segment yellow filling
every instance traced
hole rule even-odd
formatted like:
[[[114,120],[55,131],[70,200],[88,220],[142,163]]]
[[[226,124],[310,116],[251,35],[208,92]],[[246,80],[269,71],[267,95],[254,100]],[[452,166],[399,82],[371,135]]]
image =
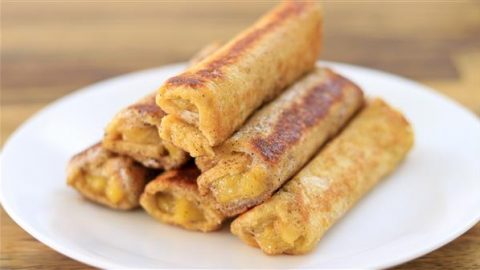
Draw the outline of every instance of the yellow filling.
[[[200,221],[204,219],[204,217],[202,211],[192,202],[188,200],[183,198],[179,198],[175,207],[175,211],[174,218],[178,223],[186,223]]]
[[[88,189],[92,192],[100,195],[104,195],[108,200],[114,204],[119,203],[123,199],[124,195],[123,188],[119,179],[113,178],[108,179],[108,178],[97,175],[85,174],[84,178]]]
[[[294,246],[297,239],[299,239],[302,235],[302,233],[300,229],[293,224],[291,223],[284,223],[276,222],[275,224],[277,229],[280,233],[280,235],[281,239],[287,243],[292,246]]]
[[[219,202],[224,203],[231,202],[238,199],[249,199],[257,197],[264,193],[267,187],[265,179],[266,175],[265,171],[258,167],[253,168],[243,173],[238,174],[228,175],[218,179],[212,183],[214,192],[216,198]]]
[[[281,239],[276,230],[275,231],[272,225],[265,227],[263,231],[260,233],[255,235],[255,238],[258,244],[262,249],[264,251],[269,254],[276,254],[281,253],[285,250],[291,247],[290,245]]]
[[[124,195],[123,189],[121,184],[120,181],[116,181],[116,179],[110,179],[110,181],[108,181],[108,184],[105,191],[105,194],[108,200],[115,204],[121,201]]]
[[[104,177],[92,175],[87,174],[85,177],[87,184],[91,189],[93,192],[98,193],[103,193],[107,184],[107,180]]]
[[[202,210],[196,206],[195,202],[190,201],[184,198],[176,198],[172,195],[167,193],[161,193],[156,195],[157,205],[159,210],[171,216],[174,222],[178,224],[184,224],[188,223],[201,221],[205,219]]]
[[[137,143],[146,144],[158,144],[162,141],[161,140],[159,136],[157,128],[153,126],[144,126],[140,127],[124,129],[122,132],[122,139],[126,141]]]
[[[302,238],[302,232],[298,228],[291,224],[285,223],[281,223],[277,221],[275,224],[270,224],[264,227],[261,232],[255,234],[255,239],[259,245],[266,253],[271,254],[279,254],[294,249]]]
[[[174,211],[175,203],[175,199],[171,194],[165,193],[158,193],[156,196],[157,206],[159,209],[161,211],[168,214],[172,214]]]

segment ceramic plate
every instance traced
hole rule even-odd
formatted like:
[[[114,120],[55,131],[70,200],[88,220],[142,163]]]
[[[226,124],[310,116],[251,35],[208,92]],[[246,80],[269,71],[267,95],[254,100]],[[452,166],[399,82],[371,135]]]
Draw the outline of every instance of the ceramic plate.
[[[413,125],[416,137],[415,146],[403,164],[363,199],[327,233],[313,252],[302,256],[266,256],[259,250],[248,246],[229,233],[228,228],[218,232],[205,234],[187,231],[159,223],[140,210],[131,212],[113,211],[87,202],[65,184],[65,166],[71,155],[100,140],[105,125],[120,108],[153,91],[168,77],[182,70],[185,65],[179,64],[129,74],[92,85],[60,99],[37,114],[20,127],[10,138],[3,148],[0,196],[3,206],[10,216],[23,228],[37,239],[61,253],[90,265],[103,268],[193,267],[244,268],[281,268],[340,267],[371,268],[388,267],[419,257],[453,240],[479,221],[480,211],[480,122],[477,117],[454,102],[421,85],[396,76],[364,68],[341,64],[322,62],[360,85],[368,95],[381,97],[404,112]]]

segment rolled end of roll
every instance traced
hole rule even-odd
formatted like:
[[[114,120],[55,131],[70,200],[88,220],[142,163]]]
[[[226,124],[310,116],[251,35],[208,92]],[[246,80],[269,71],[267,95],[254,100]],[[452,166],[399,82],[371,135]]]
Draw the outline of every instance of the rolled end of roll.
[[[155,103],[155,94],[151,94],[119,112],[108,125],[102,143],[104,148],[116,153],[129,156],[141,163],[146,167],[158,169],[166,169],[177,168],[186,162],[189,158],[187,153],[169,142],[161,139],[159,135],[159,129],[161,121],[165,114]]]
[[[160,137],[165,141],[171,142],[173,146],[174,145],[184,150],[189,153],[192,157],[205,156],[213,156],[214,152],[207,139],[199,130],[196,126],[189,123],[173,115],[167,115],[162,121],[162,125],[160,129]]]
[[[185,229],[206,232],[219,229],[225,217],[218,212],[213,205],[213,201],[207,197],[199,196],[196,180],[200,172],[193,164],[183,168],[169,171],[160,175],[146,186],[145,190],[140,199],[140,203],[147,213],[156,219],[164,223],[176,225]]]
[[[67,184],[73,187],[83,196],[89,200],[114,209],[126,210],[138,207],[140,194],[142,193],[146,183],[151,177],[154,172],[142,166],[129,157],[117,155],[105,149],[99,143],[91,147],[74,156],[69,163],[67,169]]]

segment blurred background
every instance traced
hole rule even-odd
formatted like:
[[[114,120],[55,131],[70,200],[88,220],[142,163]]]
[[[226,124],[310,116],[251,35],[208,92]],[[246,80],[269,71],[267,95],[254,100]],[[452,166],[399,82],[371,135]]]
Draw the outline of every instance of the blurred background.
[[[22,121],[52,101],[72,91],[100,80],[130,72],[186,60],[201,47],[214,40],[225,41],[250,24],[263,13],[274,5],[273,1],[254,2],[250,1],[79,1],[1,1],[1,145]],[[431,1],[419,3],[404,1],[384,3],[379,2],[327,1],[323,4],[325,17],[323,60],[337,61],[374,68],[405,76],[431,86],[461,103],[479,115],[480,111],[480,1]],[[51,250],[33,239],[10,220],[2,209],[1,244],[1,263],[6,268],[61,265],[65,268],[84,268],[82,264],[73,261]],[[399,268],[423,268],[471,266],[480,266],[480,226],[478,225],[465,235],[443,248]]]

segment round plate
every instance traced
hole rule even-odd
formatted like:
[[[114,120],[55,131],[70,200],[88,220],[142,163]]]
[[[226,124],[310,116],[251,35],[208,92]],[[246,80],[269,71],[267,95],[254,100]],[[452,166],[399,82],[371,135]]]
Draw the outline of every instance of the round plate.
[[[449,242],[477,223],[480,217],[480,123],[477,117],[457,104],[427,88],[411,81],[381,72],[342,64],[322,62],[360,85],[368,95],[382,97],[403,112],[413,125],[416,138],[415,146],[404,163],[363,199],[325,235],[315,250],[304,256],[266,256],[258,249],[248,246],[229,233],[227,225],[221,232],[207,233],[191,232],[159,223],[140,210],[131,212],[113,211],[87,202],[65,184],[65,166],[71,156],[102,138],[104,126],[119,109],[157,88],[166,78],[181,71],[184,65],[180,64],[129,74],[92,85],[58,100],[31,118],[14,133],[4,147],[2,164],[1,200],[6,211],[18,224],[37,239],[61,253],[90,265],[102,268],[192,267],[199,268],[302,268],[317,267],[378,268],[389,267],[421,256]]]

